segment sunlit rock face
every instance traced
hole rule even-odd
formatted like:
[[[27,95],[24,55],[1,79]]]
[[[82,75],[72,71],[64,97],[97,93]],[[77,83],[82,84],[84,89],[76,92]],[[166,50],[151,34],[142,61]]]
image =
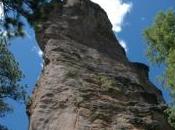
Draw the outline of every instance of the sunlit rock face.
[[[56,4],[54,8],[48,14],[48,19],[38,24],[36,33],[39,44],[44,53],[45,65],[41,76],[37,84],[32,97],[32,101],[28,109],[28,113],[30,117],[30,130],[172,130],[165,119],[163,113],[166,106],[162,98],[161,92],[149,81],[148,76],[149,68],[143,64],[129,62],[125,54],[124,50],[119,44],[112,31],[112,27],[105,12],[97,5],[87,0],[68,0],[61,4]]]

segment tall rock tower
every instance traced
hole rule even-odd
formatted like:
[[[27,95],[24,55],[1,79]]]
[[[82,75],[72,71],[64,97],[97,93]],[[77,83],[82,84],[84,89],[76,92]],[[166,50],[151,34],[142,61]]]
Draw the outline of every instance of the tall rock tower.
[[[36,33],[39,44],[44,53],[44,57],[45,63],[42,74],[37,84],[32,97],[32,101],[28,109],[28,111],[30,118],[29,130],[172,130],[165,119],[163,113],[166,106],[161,93],[148,79],[148,73],[149,69],[146,65],[139,63],[133,63],[129,62],[125,54],[124,50],[119,44],[112,30],[112,27],[105,12],[96,4],[93,3],[88,0],[68,0],[60,4],[55,4],[52,10],[47,12],[47,20],[38,24],[37,32]]]

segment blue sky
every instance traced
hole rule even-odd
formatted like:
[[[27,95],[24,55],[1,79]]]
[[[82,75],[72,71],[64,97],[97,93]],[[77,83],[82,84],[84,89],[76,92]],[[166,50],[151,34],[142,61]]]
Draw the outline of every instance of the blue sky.
[[[154,20],[154,16],[160,11],[165,11],[168,9],[173,8],[174,10],[175,5],[175,1],[173,0],[156,0],[152,1],[144,0],[132,0],[132,4],[133,6],[130,12],[125,18],[124,25],[122,29],[122,31],[117,34],[119,38],[124,39],[127,45],[128,50],[127,54],[129,59],[132,61],[138,61],[146,64],[150,66],[150,80],[158,87],[163,91],[164,98],[165,98],[167,102],[170,102],[170,98],[166,90],[162,88],[160,84],[158,83],[157,78],[162,72],[163,70],[163,66],[159,66],[150,64],[146,56],[145,55],[145,47],[146,49],[145,41],[143,37],[143,32],[144,28],[149,26],[153,21]]]
[[[163,91],[164,97],[168,103],[170,100],[170,96],[169,98],[168,93],[165,89],[161,88],[161,85],[157,81],[157,76],[163,71],[163,67],[156,66],[151,65],[145,56],[145,48],[146,48],[143,37],[143,29],[151,24],[156,13],[162,10],[166,10],[170,8],[174,8],[175,4],[175,0],[122,0],[91,0],[98,3],[106,10],[111,21],[114,27],[113,29],[120,42],[125,48],[127,51],[128,58],[132,61],[145,63],[150,66],[150,78],[152,82]],[[26,38],[17,38],[11,41],[11,45],[10,49],[14,54],[17,60],[20,64],[20,66],[26,76],[22,82],[28,85],[28,92],[31,94],[34,86],[40,75],[42,67],[42,54],[38,47],[35,39],[35,35],[33,30],[26,22]],[[23,104],[17,103],[13,101],[9,101],[15,109],[13,113],[8,114],[5,118],[0,119],[0,122],[7,125],[11,130],[27,130],[28,126],[28,121],[27,117],[25,113],[25,108]]]

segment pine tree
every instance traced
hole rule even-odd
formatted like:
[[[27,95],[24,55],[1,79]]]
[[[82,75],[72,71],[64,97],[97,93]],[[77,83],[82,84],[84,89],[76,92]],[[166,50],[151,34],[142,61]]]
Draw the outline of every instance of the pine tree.
[[[0,9],[2,13],[0,15],[0,117],[4,117],[7,113],[13,110],[10,106],[5,100],[9,98],[18,101],[23,100],[21,101],[25,101],[26,97],[26,92],[24,86],[19,82],[22,80],[23,76],[22,72],[19,67],[18,62],[16,62],[15,58],[8,48],[9,46],[10,39],[16,37],[25,35],[24,25],[22,19],[24,18],[32,25],[30,26],[35,26],[35,23],[37,23],[37,21],[45,20],[46,18],[45,11],[52,8],[53,7],[55,3],[59,3],[63,1],[59,0],[51,0],[53,1],[45,0],[0,0]],[[1,124],[0,125],[0,130],[7,130],[7,128]]]
[[[147,42],[148,47],[147,51],[147,55],[152,63],[159,64],[163,64],[166,66],[163,80],[166,82],[164,82],[165,84],[164,85],[170,88],[172,97],[175,99],[175,12],[172,10],[170,10],[166,12],[162,12],[158,13],[155,19],[153,24],[145,30],[144,35]],[[167,118],[170,124],[175,128],[175,107],[169,107],[165,112],[167,116]]]
[[[20,82],[23,76],[22,72],[19,68],[19,66],[11,52],[9,51],[6,43],[5,42],[3,37],[1,35],[0,37],[0,74],[0,117],[4,117],[6,113],[7,113],[13,110],[10,106],[11,105],[6,102],[6,99],[12,99],[18,101],[23,100],[21,101],[25,101],[26,93],[24,87]],[[7,130],[5,129],[7,128],[0,124],[0,130]]]

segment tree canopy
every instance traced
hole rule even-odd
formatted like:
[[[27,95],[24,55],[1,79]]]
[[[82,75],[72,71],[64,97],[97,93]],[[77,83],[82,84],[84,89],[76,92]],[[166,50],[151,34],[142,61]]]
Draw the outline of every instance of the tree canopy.
[[[0,23],[0,117],[4,117],[7,113],[13,110],[13,109],[7,101],[7,99],[12,99],[18,101],[22,100],[23,102],[25,99],[26,93],[24,87],[20,82],[22,80],[23,76],[22,72],[19,67],[18,63],[16,62],[15,58],[8,48],[9,44],[9,38],[17,36],[22,36],[23,34],[23,23],[21,17],[30,15],[30,12],[31,11],[27,12],[28,9],[27,4],[29,5],[31,4],[30,8],[32,9],[33,7],[38,1],[30,0],[29,1],[25,0],[4,0],[0,1],[3,6],[1,8],[3,14],[1,14]],[[0,129],[3,130],[7,130],[7,128],[1,124],[0,125]],[[24,7],[25,5],[26,3],[26,7]]]
[[[23,26],[24,26],[23,22],[23,18],[26,18],[28,22],[32,25],[39,20],[44,18],[45,12],[44,14],[43,9],[46,7],[51,7],[48,9],[52,9],[52,7],[50,6],[54,5],[50,3],[62,3],[62,0],[0,0],[3,4],[4,16],[4,28],[7,32],[8,37],[21,36],[25,35],[24,34],[24,30]],[[48,10],[47,12],[49,12]]]
[[[19,66],[11,52],[8,50],[7,45],[2,41],[4,41],[2,35],[0,38],[1,39],[0,42],[0,117],[6,116],[5,115],[6,113],[11,111],[13,110],[10,106],[5,100],[9,98],[17,101],[22,100],[23,100],[24,102],[26,93],[24,87],[24,86],[20,84],[20,82],[23,76],[22,72],[19,68]],[[0,129],[3,130],[7,130],[5,129],[7,128],[0,124]]]
[[[0,0],[1,5],[2,5],[1,9],[3,12],[0,17],[0,117],[6,116],[4,115],[9,112],[13,110],[13,108],[5,100],[9,98],[18,101],[22,100],[23,101],[25,100],[26,96],[26,92],[24,86],[20,83],[23,77],[23,74],[19,67],[18,62],[16,62],[15,58],[8,48],[9,44],[11,38],[19,36],[24,36],[25,34],[25,30],[23,20],[24,22],[24,17],[31,25],[35,26],[35,23],[39,21],[40,20],[44,20],[46,15],[43,11],[47,11],[44,9],[51,9],[55,2],[58,3],[63,2],[60,0]],[[7,130],[7,128],[1,124],[0,125],[0,130]]]
[[[145,30],[144,35],[148,45],[147,54],[149,58],[152,63],[160,64],[164,64],[166,65],[165,76],[165,80],[166,84],[164,85],[171,87],[172,93],[173,96],[175,93],[175,13],[173,10],[169,10],[166,12],[160,12],[156,17],[153,24]]]
[[[145,30],[144,35],[147,42],[148,47],[147,51],[147,55],[152,63],[159,64],[163,64],[166,66],[165,69],[163,80],[164,80],[164,85],[170,88],[171,91],[170,92],[173,98],[174,101],[175,97],[175,13],[173,10],[169,10],[166,12],[162,12],[158,13],[152,25],[146,29]],[[165,111],[167,119],[171,126],[175,128],[175,108],[174,106],[169,108]]]

